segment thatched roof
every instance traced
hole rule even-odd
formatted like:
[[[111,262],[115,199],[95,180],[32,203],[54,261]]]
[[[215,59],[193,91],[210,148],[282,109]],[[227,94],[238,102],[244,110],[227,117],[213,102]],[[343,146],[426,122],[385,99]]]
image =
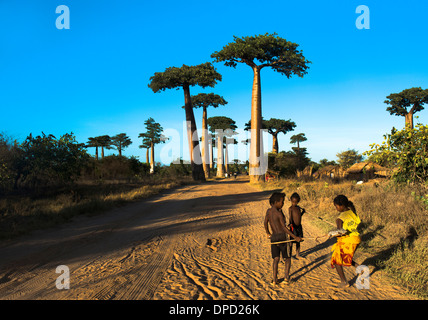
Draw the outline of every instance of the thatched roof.
[[[345,171],[349,174],[362,173],[366,171],[370,171],[377,172],[382,171],[382,172],[391,170],[383,167],[373,162],[360,162],[362,163],[357,163],[353,165]]]
[[[337,165],[329,165],[320,169],[313,174],[314,177],[317,178],[324,175],[330,176],[330,173],[334,173],[336,175],[340,174],[339,175],[344,173],[344,171],[342,167]]]

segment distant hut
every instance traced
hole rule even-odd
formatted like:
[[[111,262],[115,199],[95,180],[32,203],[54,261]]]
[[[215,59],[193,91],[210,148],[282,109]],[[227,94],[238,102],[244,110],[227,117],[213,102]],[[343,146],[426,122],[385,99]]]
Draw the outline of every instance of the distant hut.
[[[363,162],[359,163],[356,163],[346,170],[348,180],[349,179],[361,181],[366,181],[378,177],[386,177],[391,174],[391,170],[383,167],[373,162]]]
[[[329,165],[320,169],[313,174],[313,177],[317,179],[328,178],[335,179],[344,177],[346,173],[344,169],[340,166],[336,165]]]
[[[313,172],[313,166],[308,166],[306,167],[302,170],[303,171],[297,170],[296,173],[297,177],[311,177]]]

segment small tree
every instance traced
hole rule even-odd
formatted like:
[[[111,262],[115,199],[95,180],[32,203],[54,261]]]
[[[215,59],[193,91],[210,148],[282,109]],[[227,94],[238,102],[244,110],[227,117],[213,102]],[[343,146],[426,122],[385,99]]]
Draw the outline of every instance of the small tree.
[[[399,93],[390,94],[384,102],[389,105],[386,110],[390,112],[391,115],[401,116],[405,116],[405,126],[413,130],[413,115],[418,112],[424,109],[423,105],[428,103],[428,89],[423,90],[421,87],[414,87],[412,88],[403,90]]]
[[[195,120],[193,110],[190,92],[190,87],[198,85],[203,88],[208,87],[214,87],[217,81],[221,81],[222,77],[215,69],[210,62],[194,66],[190,66],[184,65],[180,68],[174,67],[167,68],[164,72],[156,72],[150,79],[149,87],[155,92],[163,91],[167,89],[179,88],[183,88],[185,101],[185,108],[188,136],[189,150],[192,169],[192,175],[194,180],[205,181],[205,175],[203,170],[202,161],[197,161],[199,163],[195,163],[195,157],[199,160],[201,157],[199,146],[199,139],[197,133],[197,129]]]
[[[99,157],[98,151],[98,147],[100,147],[100,144],[97,138],[98,137],[90,137],[89,136],[88,141],[85,146],[87,148],[94,147],[95,149],[95,157],[97,161]]]
[[[357,150],[351,149],[353,150],[349,150],[341,152],[336,155],[338,159],[337,163],[345,169],[349,168],[351,166],[356,163],[360,162],[363,160],[363,156],[356,151]]]
[[[95,138],[99,146],[100,148],[101,146],[101,157],[103,160],[104,156],[104,148],[107,149],[111,149],[111,137],[108,135],[105,135],[96,137]]]
[[[297,149],[300,150],[300,142],[308,141],[307,140],[307,138],[306,138],[304,133],[299,133],[299,134],[291,136],[290,139],[290,143],[293,144],[297,144]]]
[[[374,161],[383,165],[387,165],[396,169],[393,173],[393,179],[398,182],[417,183],[425,183],[428,179],[428,125],[417,124],[415,128],[406,127],[402,130],[392,129],[391,134],[384,135],[384,140],[381,145],[377,144],[370,145],[371,149],[363,154],[369,156],[370,160]]]
[[[72,133],[63,135],[58,139],[52,135],[45,135],[43,132],[42,135],[34,137],[30,134],[20,146],[20,155],[17,180],[21,179],[27,186],[34,187],[65,184],[73,181],[79,177],[83,166],[86,164],[89,158],[83,144],[78,143]]]
[[[131,139],[124,133],[122,133],[117,135],[116,135],[111,138],[111,145],[115,147],[118,150],[119,156],[122,156],[122,150],[127,147],[132,143]]]

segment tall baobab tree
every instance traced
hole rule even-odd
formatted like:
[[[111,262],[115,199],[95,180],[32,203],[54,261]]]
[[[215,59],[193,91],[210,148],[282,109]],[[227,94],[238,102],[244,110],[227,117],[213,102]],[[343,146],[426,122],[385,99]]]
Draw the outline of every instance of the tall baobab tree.
[[[210,105],[215,108],[219,107],[221,105],[226,105],[227,101],[221,96],[213,93],[200,93],[191,97],[191,100],[194,108],[203,108],[202,127],[202,158],[204,173],[206,178],[208,178],[210,170],[209,169],[210,158],[209,155],[209,142],[210,138],[208,136],[207,113],[207,109]]]
[[[250,36],[239,38],[234,35],[234,41],[224,46],[222,50],[214,52],[211,56],[217,62],[224,62],[225,65],[236,68],[238,63],[245,64],[252,68],[253,72],[252,102],[251,105],[251,134],[250,157],[250,179],[252,182],[263,181],[264,173],[260,168],[260,157],[263,153],[261,146],[261,121],[262,117],[261,100],[261,90],[260,73],[263,68],[268,67],[281,74],[289,78],[293,75],[303,77],[307,72],[309,62],[303,55],[301,51],[297,49],[299,45],[279,37],[276,33],[270,34],[267,33],[263,35]]]
[[[216,144],[217,148],[217,177],[224,177],[225,172],[224,171],[224,163],[225,165],[224,156],[224,139],[232,136],[234,131],[237,127],[235,121],[230,118],[222,116],[218,116],[216,117],[211,117],[207,119],[207,122],[211,129],[211,130],[215,130],[217,136],[217,140]],[[227,151],[227,141],[226,139],[226,153]]]
[[[190,92],[190,87],[198,85],[203,88],[208,87],[214,87],[217,81],[221,81],[222,77],[216,70],[211,63],[207,62],[196,66],[190,66],[184,65],[180,68],[176,67],[169,67],[163,72],[156,72],[150,79],[149,87],[155,92],[163,91],[167,89],[179,88],[183,88],[185,103],[185,108],[187,127],[189,148],[193,179],[196,180],[205,181],[205,176],[202,164],[200,150],[196,124],[194,116]]]
[[[415,87],[403,90],[399,93],[393,93],[386,97],[388,99],[383,102],[389,105],[386,110],[390,112],[391,115],[401,116],[405,116],[405,126],[411,129],[415,128],[414,127],[413,122],[413,115],[417,112],[421,111],[424,109],[423,105],[428,103],[428,89],[425,90],[420,87]]]

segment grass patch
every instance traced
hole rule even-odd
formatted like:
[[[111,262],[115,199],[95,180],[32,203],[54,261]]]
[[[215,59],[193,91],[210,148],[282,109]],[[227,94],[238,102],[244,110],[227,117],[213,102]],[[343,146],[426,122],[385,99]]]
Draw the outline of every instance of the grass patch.
[[[61,190],[47,190],[43,193],[38,195],[15,195],[9,196],[0,200],[0,240],[7,240],[12,239],[38,229],[42,229],[54,226],[69,221],[74,217],[80,215],[86,215],[90,216],[98,214],[115,207],[146,198],[165,190],[189,183],[194,183],[189,177],[178,177],[173,179],[164,178],[154,179],[151,181],[145,181],[143,186],[141,183],[108,182],[98,183],[89,182],[77,184],[72,187]]]

